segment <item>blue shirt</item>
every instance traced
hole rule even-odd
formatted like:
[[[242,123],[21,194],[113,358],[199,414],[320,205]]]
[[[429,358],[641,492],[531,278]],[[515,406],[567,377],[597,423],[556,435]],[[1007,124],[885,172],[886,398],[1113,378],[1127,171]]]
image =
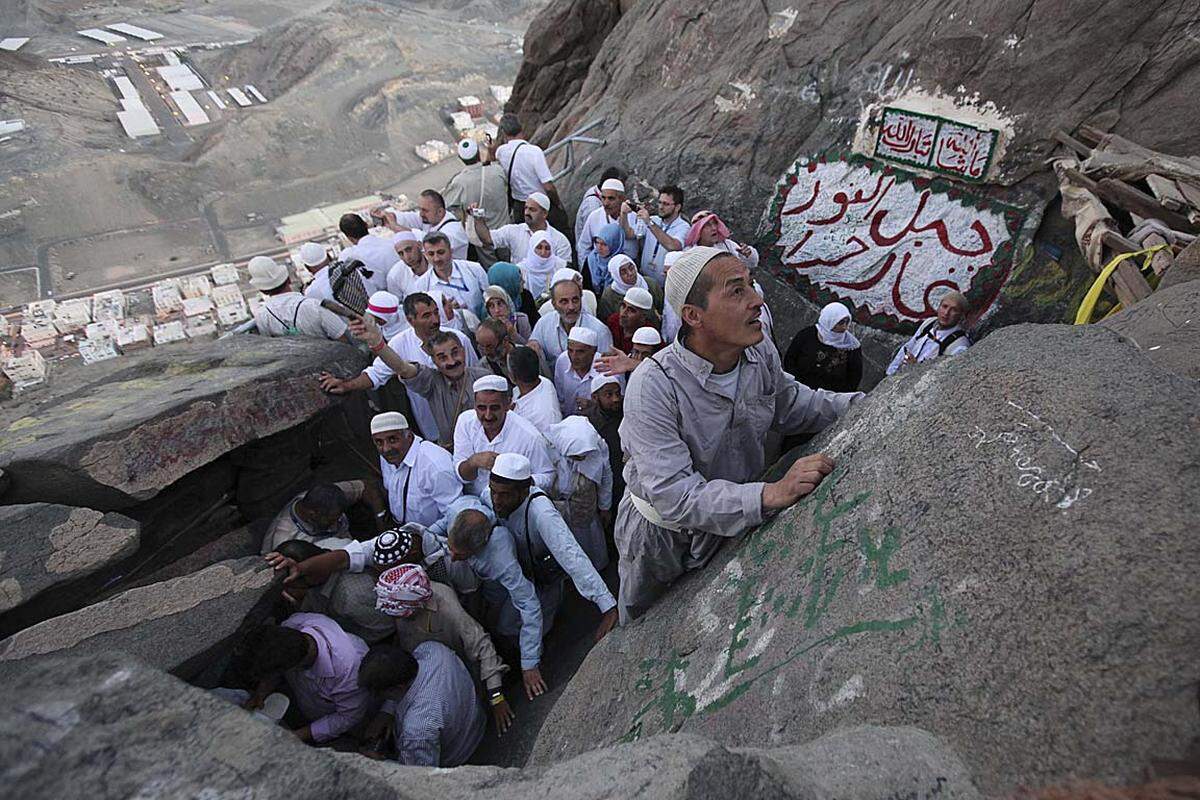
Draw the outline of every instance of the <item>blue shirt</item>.
[[[484,712],[476,693],[473,679],[463,663],[453,651],[437,641],[426,641],[413,649],[412,654],[418,663],[418,673],[402,699],[385,703],[382,710],[395,716],[394,727],[398,760],[405,765],[440,767],[454,767],[465,763],[480,743],[486,727]]]

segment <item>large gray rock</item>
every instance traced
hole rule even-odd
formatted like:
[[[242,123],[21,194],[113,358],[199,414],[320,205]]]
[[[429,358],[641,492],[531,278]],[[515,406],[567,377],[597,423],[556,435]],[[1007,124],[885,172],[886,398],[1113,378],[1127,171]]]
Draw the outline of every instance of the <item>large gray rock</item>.
[[[812,496],[720,553],[706,569],[683,580],[644,618],[608,637],[590,653],[541,730],[532,761],[542,764],[612,743],[674,730],[704,735],[728,746],[778,746],[859,724],[915,725],[937,736],[962,755],[985,795],[1006,794],[1020,783],[1039,785],[1077,774],[1118,781],[1138,777],[1149,759],[1179,757],[1200,728],[1196,699],[1200,670],[1200,548],[1194,521],[1200,517],[1200,386],[1157,367],[1110,331],[1097,327],[1017,326],[998,331],[964,355],[911,369],[885,382],[809,448],[833,455],[839,467]]]
[[[31,800],[123,800],[130,797],[254,798],[261,800],[301,798],[513,800],[535,797],[569,800],[723,800],[743,797],[767,800],[813,800],[830,797],[858,800],[899,797],[979,798],[956,755],[927,733],[913,729],[863,728],[840,732],[802,746],[769,750],[731,750],[693,735],[662,736],[592,752],[557,765],[519,770],[494,767],[417,768],[304,746],[289,733],[122,653],[106,653],[95,656],[38,658],[22,662],[4,678],[9,700],[0,711],[0,776],[8,796]]]
[[[139,541],[139,527],[137,522],[117,513],[104,513],[90,509],[39,503],[27,505],[0,506],[0,613],[31,599],[46,588],[90,574],[135,552]]]
[[[152,497],[181,478],[241,446],[301,424],[340,401],[321,391],[315,377],[322,369],[349,376],[362,367],[364,356],[348,345],[315,338],[242,336],[211,342],[159,348],[73,370],[69,377],[51,375],[49,386],[19,402],[0,407],[0,467],[12,480],[1,500],[6,503],[45,501],[112,510],[128,507]]]
[[[206,668],[230,642],[248,614],[261,602],[274,582],[273,572],[258,555],[215,564],[193,574],[132,589],[105,600],[22,630],[0,642],[0,672],[11,662],[47,654],[96,655],[113,651],[126,651],[161,669],[188,677]]]
[[[1161,367],[1193,380],[1200,380],[1200,281],[1191,281],[1160,289],[1134,306],[1099,323],[1129,340],[1151,360]]]
[[[284,729],[260,721],[235,706],[181,682],[123,654],[101,653],[86,657],[37,659],[22,663],[4,684],[9,698],[0,712],[0,775],[6,796],[28,800],[124,800],[128,798],[250,798],[266,800],[321,797],[342,800],[390,800],[412,796],[304,744]]]

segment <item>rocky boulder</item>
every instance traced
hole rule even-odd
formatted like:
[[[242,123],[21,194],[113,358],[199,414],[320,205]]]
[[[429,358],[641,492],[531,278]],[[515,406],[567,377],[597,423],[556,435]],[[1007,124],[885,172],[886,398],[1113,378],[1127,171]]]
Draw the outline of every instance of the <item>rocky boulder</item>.
[[[1120,334],[1142,351],[1147,357],[1161,367],[1191,380],[1200,380],[1200,281],[1193,280],[1161,289],[1134,306],[1104,320],[1100,324]]]
[[[98,653],[72,658],[31,659],[9,672],[4,681],[13,698],[0,713],[0,774],[7,795],[32,800],[117,800],[125,798],[278,798],[321,797],[342,800],[391,800],[405,796],[394,786],[342,764],[323,752],[303,746],[290,732],[261,721],[233,705],[183,683],[122,653]]]
[[[21,630],[0,643],[0,673],[14,661],[50,654],[97,655],[114,651],[128,652],[158,668],[191,678],[221,659],[248,614],[272,599],[268,594],[274,582],[273,572],[259,556],[253,556],[214,564],[196,573],[129,590],[100,602]]]
[[[90,509],[38,503],[28,505],[0,506],[0,613],[13,608],[49,587],[90,574],[103,566],[114,563],[136,551],[139,540],[139,523],[117,513],[103,513]]]
[[[504,800],[539,797],[567,800],[660,800],[722,800],[733,797],[796,800],[835,796],[849,800],[877,800],[882,797],[940,797],[976,800],[979,796],[957,755],[927,733],[914,729],[861,728],[841,732],[805,745],[776,750],[730,750],[698,736],[663,736],[590,753],[562,764],[522,770],[471,766],[452,769],[415,768],[302,745],[288,732],[121,653],[108,653],[89,657],[30,659],[5,676],[11,699],[0,711],[0,776],[9,795],[27,800],[120,800],[131,797],[250,797],[267,800],[313,797],[352,800],[443,798],[450,800]]]
[[[913,368],[888,380],[807,448],[834,456],[838,467],[814,494],[718,554],[707,569],[683,579],[647,616],[608,637],[591,652],[541,729],[532,762],[547,763],[606,745],[674,730],[707,736],[726,746],[780,746],[860,724],[917,725],[961,753],[984,795],[1006,794],[1020,784],[1044,785],[1075,774],[1113,781],[1137,778],[1150,758],[1179,758],[1200,728],[1197,700],[1200,666],[1200,545],[1194,531],[1200,512],[1200,386],[1161,369],[1111,332],[1097,326],[1015,326],[998,331],[964,355]]]
[[[60,502],[112,511],[133,506],[237,448],[302,424],[340,401],[322,392],[314,378],[323,369],[348,375],[362,368],[365,358],[350,345],[312,338],[271,338],[247,335],[212,342],[160,348],[70,371],[70,376],[52,376],[48,387],[22,401],[0,407],[0,467],[11,481],[0,501],[5,503]]]
[[[550,4],[530,28],[526,62],[518,76],[510,106],[528,120],[543,120],[531,139],[544,147],[599,119],[604,125],[589,133],[605,144],[575,148],[574,171],[559,181],[559,193],[574,204],[607,164],[625,165],[645,200],[651,186],[679,183],[688,196],[687,209],[714,208],[730,223],[736,241],[757,240],[769,266],[819,305],[834,297],[852,305],[858,322],[906,333],[931,313],[929,293],[962,288],[987,324],[1064,321],[1093,277],[1061,217],[1039,230],[1045,211],[1057,218],[1057,184],[1043,162],[1058,147],[1054,133],[1088,124],[1170,153],[1187,156],[1200,150],[1200,132],[1176,111],[1200,90],[1200,73],[1191,68],[1190,28],[1200,21],[1197,7],[1166,13],[1163,3],[1101,7],[1083,1],[1016,4],[989,0],[955,10],[874,0],[844,2],[643,0],[632,4],[611,30],[596,24],[566,41],[561,32],[584,4],[564,1]],[[962,124],[990,132],[970,146],[978,171],[932,169],[938,132],[963,132]],[[568,45],[590,64],[586,79],[546,84],[538,68],[541,54]],[[897,144],[893,160],[876,159],[885,107],[913,110],[919,115],[899,117],[899,138],[925,131],[930,140]],[[801,203],[816,198],[808,217],[784,204],[784,190],[814,164],[819,174],[797,190]],[[885,198],[871,191],[879,179],[892,180]],[[1062,32],[1070,32],[1071,53],[1064,53]],[[871,239],[866,212],[880,225]],[[937,237],[917,235],[942,224]],[[899,236],[907,219],[915,235]],[[547,84],[559,99],[547,102]]]

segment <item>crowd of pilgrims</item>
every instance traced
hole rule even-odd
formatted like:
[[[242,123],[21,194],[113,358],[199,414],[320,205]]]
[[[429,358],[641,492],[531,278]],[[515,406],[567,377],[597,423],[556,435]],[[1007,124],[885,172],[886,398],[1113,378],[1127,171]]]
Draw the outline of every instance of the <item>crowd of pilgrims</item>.
[[[288,725],[301,740],[416,765],[453,766],[467,762],[491,725],[500,736],[515,722],[507,693],[522,692],[531,702],[548,689],[541,673],[544,639],[571,591],[598,608],[596,640],[643,613],[677,575],[704,564],[720,541],[799,498],[802,489],[777,502],[768,485],[753,484],[752,510],[736,489],[715,478],[740,469],[746,482],[761,472],[761,442],[725,443],[730,468],[701,463],[700,448],[654,437],[654,418],[623,425],[628,380],[649,368],[664,386],[670,425],[713,427],[704,402],[739,406],[739,373],[761,366],[755,358],[724,374],[675,343],[689,336],[681,311],[706,264],[721,258],[751,278],[760,258],[754,247],[736,242],[720,216],[707,208],[686,213],[684,192],[672,185],[653,191],[650,209],[627,190],[624,171],[608,168],[578,202],[572,240],[550,222],[567,220],[542,150],[522,137],[518,120],[506,115],[495,152],[465,140],[458,147],[464,168],[443,191],[423,191],[413,213],[381,209],[340,219],[346,245],[338,255],[311,241],[299,253],[314,278],[302,293],[293,290],[288,268],[263,256],[250,261],[251,283],[269,297],[254,317],[259,334],[341,338],[372,351],[374,362],[357,376],[319,375],[321,387],[334,395],[364,391],[373,410],[369,432],[380,457],[378,478],[317,484],[285,504],[266,531],[261,553],[286,576],[280,619],[251,628],[235,648],[234,665],[243,687],[214,690],[248,709]],[[847,306],[832,302],[777,355],[770,311],[758,296],[752,317],[764,343],[737,352],[770,354],[796,396],[775,418],[812,431],[832,420],[857,398],[864,365]],[[888,371],[966,349],[964,297],[952,292],[897,354]],[[672,489],[651,487],[656,458],[664,474],[688,472],[680,497],[695,499],[696,509],[661,510]],[[713,393],[678,391],[680,366],[703,373]],[[320,302],[333,299],[355,308],[362,314],[339,316]],[[686,285],[672,296],[671,269],[689,270]],[[814,486],[827,471],[826,461],[810,464]],[[658,533],[682,544],[654,550]],[[368,530],[350,523],[351,517],[375,520]]]

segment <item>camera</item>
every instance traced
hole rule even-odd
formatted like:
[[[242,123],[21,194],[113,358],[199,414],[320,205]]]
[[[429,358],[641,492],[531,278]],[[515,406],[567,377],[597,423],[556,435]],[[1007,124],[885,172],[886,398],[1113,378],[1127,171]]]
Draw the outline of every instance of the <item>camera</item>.
[[[641,205],[636,201],[632,199],[628,199],[625,201],[631,211],[636,212],[640,211]]]
[[[486,210],[479,207],[475,207],[470,210],[471,215],[476,218],[484,218],[486,215]]]

